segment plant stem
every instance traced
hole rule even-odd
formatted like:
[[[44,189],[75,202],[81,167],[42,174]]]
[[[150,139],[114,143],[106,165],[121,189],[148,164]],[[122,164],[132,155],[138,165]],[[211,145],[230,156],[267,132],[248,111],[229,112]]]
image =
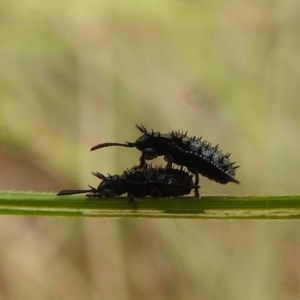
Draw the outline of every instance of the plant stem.
[[[199,200],[192,197],[168,198],[170,199],[150,198],[136,199],[132,203],[125,197],[94,199],[88,199],[81,195],[65,196],[59,197],[52,193],[7,192],[0,192],[0,214],[5,215],[55,216],[75,216],[104,217],[173,218],[228,219],[296,219],[300,218],[300,196],[211,196],[203,197]]]

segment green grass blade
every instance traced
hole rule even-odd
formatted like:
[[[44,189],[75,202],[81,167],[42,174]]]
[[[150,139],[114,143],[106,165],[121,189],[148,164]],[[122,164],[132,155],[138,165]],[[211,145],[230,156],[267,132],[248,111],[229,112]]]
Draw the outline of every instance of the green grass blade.
[[[4,192],[0,192],[0,214],[5,215],[57,216],[74,216],[107,217],[178,218],[241,219],[296,219],[300,218],[300,196],[234,196],[213,196],[203,197],[199,200],[192,197],[168,198],[170,199],[150,198],[136,199],[134,203],[129,203],[128,199],[124,197],[96,199],[87,199],[82,195],[76,195],[59,197],[52,193]]]

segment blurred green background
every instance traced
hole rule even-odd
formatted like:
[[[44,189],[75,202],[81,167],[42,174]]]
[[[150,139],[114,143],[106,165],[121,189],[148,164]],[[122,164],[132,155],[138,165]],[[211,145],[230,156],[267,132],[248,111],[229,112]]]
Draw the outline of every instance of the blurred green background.
[[[223,186],[201,177],[201,195],[222,195],[299,194],[300,148],[299,128],[300,90],[300,2],[295,0],[229,1],[166,0],[86,1],[13,1],[3,0],[0,6],[0,190],[53,191],[68,188],[86,188],[88,183],[96,187],[98,181],[90,175],[91,171],[114,174],[138,163],[139,151],[130,149],[111,148],[90,152],[92,146],[101,142],[114,142],[134,141],[140,134],[133,125],[140,124],[157,131],[188,130],[190,135],[202,136],[226,152],[241,166],[236,175],[241,184]],[[9,217],[1,216],[0,221],[1,256],[0,261],[0,299],[213,299],[300,299],[300,233],[298,221],[131,220]],[[164,162],[158,158],[157,165]]]

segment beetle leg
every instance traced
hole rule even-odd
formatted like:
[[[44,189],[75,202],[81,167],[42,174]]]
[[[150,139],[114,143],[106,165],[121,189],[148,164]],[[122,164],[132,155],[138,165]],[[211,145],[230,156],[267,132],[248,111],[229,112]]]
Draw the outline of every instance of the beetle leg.
[[[170,155],[166,155],[165,154],[164,159],[167,163],[166,169],[171,169],[172,167],[172,161],[173,163],[172,156]]]
[[[140,166],[138,167],[142,168],[146,168],[147,167],[147,163],[146,162],[144,153],[142,153],[142,156],[140,158]]]
[[[137,204],[135,200],[133,195],[131,193],[127,193],[128,200],[128,204],[132,206],[133,209],[136,209]]]
[[[201,197],[199,191],[200,186],[199,185],[199,173],[196,173],[195,176],[195,190],[194,188],[195,197],[198,199],[202,198]]]

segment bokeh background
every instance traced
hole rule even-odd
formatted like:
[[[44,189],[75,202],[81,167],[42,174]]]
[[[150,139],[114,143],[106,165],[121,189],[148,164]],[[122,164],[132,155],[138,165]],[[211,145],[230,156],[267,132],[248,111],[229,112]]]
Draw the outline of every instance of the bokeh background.
[[[140,134],[133,125],[142,123],[146,128],[167,132],[171,130],[188,130],[190,135],[202,136],[232,155],[241,167],[236,173],[241,185],[228,184],[223,186],[201,177],[201,195],[224,195],[299,194],[300,148],[299,128],[300,90],[300,2],[295,0],[260,1],[134,0],[41,1],[33,0],[14,1],[4,0],[0,5],[0,190],[11,190],[56,192],[66,188],[85,188],[87,184],[98,185],[97,180],[90,175],[91,171],[115,174],[138,163],[139,151],[130,149],[111,148],[90,152],[91,146],[103,142],[134,141]],[[9,217],[1,216],[0,221],[0,299],[157,299],[273,299],[300,299],[300,230],[298,221],[124,220],[98,219]]]

